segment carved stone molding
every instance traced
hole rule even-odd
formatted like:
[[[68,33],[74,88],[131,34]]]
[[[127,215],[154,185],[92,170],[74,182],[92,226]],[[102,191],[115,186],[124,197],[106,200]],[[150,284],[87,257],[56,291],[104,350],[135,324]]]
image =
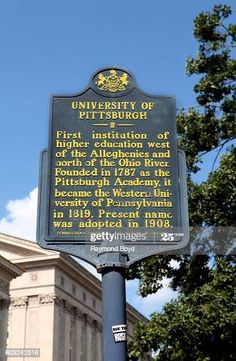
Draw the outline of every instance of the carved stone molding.
[[[95,325],[95,329],[99,332],[102,332],[102,324],[101,323],[96,321]]]
[[[87,325],[91,327],[92,328],[95,326],[94,321],[94,319],[87,315],[86,321]]]
[[[60,306],[58,307],[64,308],[64,304],[63,299],[59,297],[59,296],[55,294],[54,301],[55,305]]]
[[[102,324],[96,320],[94,320],[93,323],[93,327],[96,333],[97,332],[102,332]]]
[[[83,320],[83,313],[77,308],[75,308],[75,318],[81,320]]]
[[[85,325],[87,323],[88,315],[86,313],[82,313],[82,320],[84,323]]]
[[[54,297],[54,303],[66,312],[70,312],[69,313],[74,315],[75,318],[77,314],[77,310],[76,307],[75,307],[66,300],[62,298],[55,294]]]
[[[95,319],[89,315],[84,313],[82,317],[82,319],[85,325],[90,327],[96,330],[96,329],[99,330],[101,329],[101,325],[97,320],[93,320]]]
[[[40,295],[39,298],[39,303],[42,304],[49,304],[53,303],[59,307],[65,312],[67,312],[72,315],[75,319],[77,319],[81,321],[86,325],[91,327],[97,330],[101,331],[102,327],[100,323],[99,323],[86,313],[83,312],[76,307],[67,300],[64,299],[57,294],[49,294],[47,295]]]
[[[6,281],[0,278],[0,289],[8,293],[9,293],[9,282]]]
[[[4,273],[12,278],[16,277],[17,275],[14,271],[10,269],[5,265],[4,266],[1,262],[0,264],[0,272],[4,274]]]
[[[51,304],[55,302],[56,295],[52,294],[47,294],[45,295],[40,295],[39,298],[39,303],[42,304]]]
[[[76,307],[71,304],[71,303],[57,295],[58,294],[50,294],[46,295],[42,295],[38,297],[40,297],[40,303],[43,304],[48,304],[53,303],[62,309],[66,312],[68,312],[74,316],[75,318],[76,316],[80,317],[79,312],[78,312]]]
[[[95,330],[95,332],[101,333],[102,331],[102,324],[98,321],[96,320],[88,314],[83,312],[77,307],[73,306],[70,302],[57,295],[54,295],[54,300],[55,304],[59,306],[61,310],[62,310],[71,314],[74,318],[76,321],[76,319],[83,323],[85,327],[90,327],[90,328]]]
[[[69,312],[71,314],[75,315],[75,307],[70,304],[67,300],[63,300],[64,302],[64,307],[65,311]]]
[[[13,298],[12,297],[10,302],[11,307],[26,307],[28,304],[28,297],[26,296],[23,297]]]

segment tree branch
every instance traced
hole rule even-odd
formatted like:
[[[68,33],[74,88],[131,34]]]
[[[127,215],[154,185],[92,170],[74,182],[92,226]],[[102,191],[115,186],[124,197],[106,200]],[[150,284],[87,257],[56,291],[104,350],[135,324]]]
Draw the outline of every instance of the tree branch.
[[[224,143],[220,145],[222,146],[220,146],[215,158],[212,166],[211,172],[213,172],[215,165],[216,162],[218,158],[220,153],[222,150],[222,149],[226,143],[226,142],[227,141],[223,142]]]
[[[207,107],[204,105],[197,105],[195,106],[189,106],[180,108],[176,108],[177,111],[182,111],[190,109],[203,108]],[[215,108],[220,108],[220,105],[216,105],[210,104],[208,105]]]
[[[203,152],[202,154],[197,157],[200,158],[204,156],[206,154],[213,150],[216,150],[219,146],[221,149],[224,145],[233,140],[236,139],[236,136],[235,136],[231,137],[232,138],[226,140],[222,143],[221,143],[213,149],[212,150]]]

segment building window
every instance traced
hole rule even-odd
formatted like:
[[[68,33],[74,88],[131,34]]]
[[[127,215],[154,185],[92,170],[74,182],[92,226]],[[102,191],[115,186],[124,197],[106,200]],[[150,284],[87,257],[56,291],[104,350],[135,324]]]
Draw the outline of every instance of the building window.
[[[72,284],[72,293],[75,294],[76,292],[76,288],[75,284]]]
[[[64,286],[64,277],[62,275],[61,278],[60,283],[63,288]]]
[[[86,292],[83,292],[83,301],[86,302],[87,298]]]
[[[93,307],[95,310],[96,306],[96,300],[97,299],[93,298]]]

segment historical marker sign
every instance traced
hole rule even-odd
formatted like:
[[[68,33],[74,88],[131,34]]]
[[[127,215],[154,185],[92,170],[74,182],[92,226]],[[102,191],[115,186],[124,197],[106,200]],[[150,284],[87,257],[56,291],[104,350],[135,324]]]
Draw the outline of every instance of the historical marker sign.
[[[175,101],[173,97],[147,95],[136,86],[135,81],[129,72],[114,67],[101,70],[92,77],[89,87],[79,95],[71,96],[53,96],[48,151],[42,154],[42,172],[38,226],[38,241],[43,247],[65,251],[78,256],[94,264],[99,264],[98,255],[102,252],[122,252],[128,254],[129,263],[152,254],[183,247],[187,243],[188,223],[186,186],[184,177],[185,162],[183,153],[177,150],[177,145],[175,113]]]

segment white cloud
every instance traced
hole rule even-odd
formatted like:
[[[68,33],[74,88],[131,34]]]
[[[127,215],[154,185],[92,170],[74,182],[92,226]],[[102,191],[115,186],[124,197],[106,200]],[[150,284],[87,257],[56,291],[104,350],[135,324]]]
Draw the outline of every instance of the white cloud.
[[[8,234],[30,240],[35,242],[36,234],[36,224],[37,204],[38,188],[34,188],[26,197],[21,199],[11,200],[6,204],[7,215],[0,220],[0,232]]]
[[[131,304],[147,317],[154,312],[160,312],[164,305],[177,297],[178,293],[172,290],[169,286],[170,280],[165,277],[162,282],[162,288],[154,294],[152,294],[144,298],[137,294],[138,286],[138,280],[128,281],[127,284],[127,301]]]
[[[0,232],[36,242],[36,228],[37,206],[38,192],[38,188],[34,188],[27,196],[21,199],[9,200],[6,206],[7,215],[0,220]],[[73,258],[77,261],[91,273],[101,280],[101,276],[97,272],[95,268],[86,262],[82,261],[77,258]]]

